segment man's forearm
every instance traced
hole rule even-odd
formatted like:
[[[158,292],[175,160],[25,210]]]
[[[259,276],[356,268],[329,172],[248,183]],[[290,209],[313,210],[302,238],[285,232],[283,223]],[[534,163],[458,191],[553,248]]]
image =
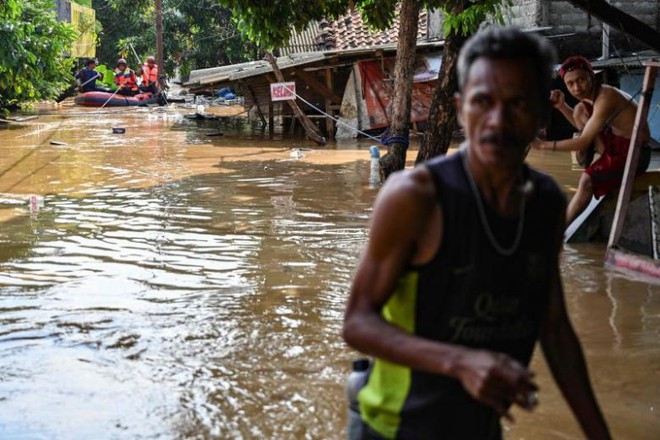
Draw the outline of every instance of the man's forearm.
[[[571,326],[568,322],[563,328],[557,330],[555,335],[549,338],[542,343],[544,353],[554,378],[562,393],[578,420],[588,439],[611,439],[610,434],[606,423],[595,397],[591,386],[584,356],[579,343]]]
[[[433,342],[408,333],[386,322],[379,315],[362,315],[362,319],[349,319],[345,322],[343,336],[347,343],[354,348],[364,353],[402,365],[406,365],[415,369],[446,376],[451,376],[457,360],[463,350],[462,347]]]
[[[566,119],[574,128],[579,129],[574,119],[573,113],[573,109],[564,102],[559,108],[555,107]]]

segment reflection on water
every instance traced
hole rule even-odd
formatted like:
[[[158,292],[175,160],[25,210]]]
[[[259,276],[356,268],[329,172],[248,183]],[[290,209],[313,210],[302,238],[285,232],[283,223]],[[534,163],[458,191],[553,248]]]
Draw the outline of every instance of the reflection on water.
[[[0,438],[209,438],[338,439],[344,436],[345,412],[342,382],[353,354],[339,338],[348,284],[364,240],[375,190],[369,188],[369,143],[353,141],[321,148],[302,140],[288,140],[241,125],[189,121],[173,110],[132,109],[49,116],[0,134]],[[660,296],[657,287],[628,279],[602,268],[602,246],[566,246],[563,265],[568,306],[590,362],[594,383],[615,435],[622,438],[658,438]],[[507,438],[580,438],[578,428],[550,378],[540,355],[533,360],[542,388],[540,409],[533,415],[516,413],[518,423],[507,428]],[[533,152],[529,161],[551,172],[571,191],[579,172],[569,169],[567,155]],[[31,193],[45,197],[44,207],[31,213],[26,200]],[[126,127],[126,135],[112,135],[112,127]],[[291,148],[302,148],[303,158],[291,157]],[[224,136],[205,136],[220,131]]]

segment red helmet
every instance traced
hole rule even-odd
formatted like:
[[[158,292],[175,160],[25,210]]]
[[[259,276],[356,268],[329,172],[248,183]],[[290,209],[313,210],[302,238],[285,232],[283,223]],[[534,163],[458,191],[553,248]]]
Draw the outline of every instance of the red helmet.
[[[121,63],[122,64],[126,66],[127,66],[127,63],[125,59],[123,58],[119,58],[121,59],[118,59],[117,63],[116,63],[118,67]]]

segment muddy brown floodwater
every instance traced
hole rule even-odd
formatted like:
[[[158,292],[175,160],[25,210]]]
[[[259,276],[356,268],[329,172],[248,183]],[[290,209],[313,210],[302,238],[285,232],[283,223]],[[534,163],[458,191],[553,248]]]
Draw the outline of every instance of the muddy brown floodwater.
[[[367,234],[367,226],[376,189],[369,187],[369,141],[347,141],[320,148],[307,141],[261,132],[235,118],[222,123],[190,121],[177,108],[90,110],[69,108],[0,130],[0,439],[83,439],[154,438],[165,439],[342,439],[345,435],[344,379],[354,354],[341,340],[340,331],[350,278]],[[571,245],[564,248],[562,267],[569,312],[584,346],[596,392],[616,439],[660,439],[660,287],[603,268],[603,245]],[[582,439],[579,428],[550,377],[539,352],[532,362],[541,386],[540,405],[534,413],[513,412],[518,423],[505,426],[506,439]],[[531,152],[530,163],[552,174],[571,193],[579,176],[565,153]],[[43,196],[43,206],[29,209],[28,196]],[[125,127],[126,134],[112,134],[112,127]]]

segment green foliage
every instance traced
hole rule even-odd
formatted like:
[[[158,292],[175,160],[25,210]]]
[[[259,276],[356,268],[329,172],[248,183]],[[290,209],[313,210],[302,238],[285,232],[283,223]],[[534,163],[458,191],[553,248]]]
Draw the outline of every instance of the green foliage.
[[[270,1],[264,0],[260,1],[246,0],[218,0],[220,4],[232,11],[232,17],[241,33],[256,45],[264,49],[269,50],[285,45],[289,40],[293,29],[302,30],[310,21],[325,18],[334,18],[344,14],[347,10],[350,2],[346,0],[284,0]]]
[[[155,29],[154,6],[153,0],[95,0],[94,5],[97,20],[100,24],[100,30],[98,31],[99,43],[97,47],[97,59],[109,65],[115,65],[117,59],[124,56],[131,65],[138,63],[128,46],[131,42],[141,57],[155,53]]]
[[[112,90],[118,89],[114,82],[114,77],[115,73],[113,69],[108,67],[102,64],[96,66],[95,70],[103,75],[103,79],[96,80],[103,83],[104,85]]]
[[[470,4],[466,4],[462,12],[457,14],[453,14],[448,7],[441,8],[445,14],[443,22],[443,32],[445,37],[451,34],[466,35],[470,35],[477,31],[481,23],[492,19],[495,23],[504,24],[503,9],[511,6],[513,0],[496,0],[478,1],[470,0]]]
[[[396,16],[396,4],[400,2],[394,0],[364,0],[356,3],[356,7],[360,12],[364,22],[372,29],[383,30],[391,27]]]
[[[373,30],[384,30],[391,27],[397,14],[396,5],[402,2],[398,0],[295,0],[287,1],[217,0],[232,11],[234,20],[242,33],[249,39],[259,46],[269,50],[286,45],[290,38],[293,29],[299,30],[304,28],[310,21],[324,18],[333,19],[345,14],[349,7],[354,7],[359,11],[365,23]],[[473,33],[483,21],[491,17],[498,22],[503,22],[502,8],[513,0],[415,0],[422,6],[430,9],[440,8],[445,11],[444,31],[446,35],[450,32]],[[464,11],[456,15],[449,13],[455,6],[461,4],[465,6]]]
[[[71,70],[73,66],[73,60],[65,56],[77,34],[70,25],[56,20],[53,2],[49,0],[5,0],[0,6],[0,81],[0,108],[5,108],[18,103],[55,98],[72,83]]]
[[[256,46],[245,38],[237,29],[230,10],[222,6],[218,0],[199,0],[193,1],[163,0],[164,47],[165,71],[171,73],[178,67],[184,76],[192,69],[202,68],[247,61],[257,56]],[[141,62],[149,55],[155,55],[156,50],[155,19],[154,0],[95,0],[94,4],[97,11],[97,20],[101,23],[100,42],[97,52],[99,59],[113,65],[118,57],[125,57],[131,66],[137,67],[138,61],[131,47],[133,46]]]
[[[195,1],[163,0],[165,70],[171,73],[177,66],[184,76],[189,70],[242,62],[257,58],[261,49],[270,50],[287,45],[294,30],[303,30],[311,20],[332,19],[344,15],[351,6],[359,10],[364,20],[374,31],[390,28],[396,16],[396,7],[400,0],[199,0]],[[129,65],[136,65],[137,61],[130,46],[134,47],[142,61],[148,55],[155,55],[155,13],[153,0],[94,0],[97,18],[103,28],[99,31],[100,45],[97,52],[100,60],[113,65],[119,56],[129,59]],[[474,28],[488,16],[501,17],[499,5],[512,0],[414,0],[426,7],[443,7],[449,10],[459,2],[471,5],[464,13],[446,20],[446,30],[457,29],[466,32]]]

